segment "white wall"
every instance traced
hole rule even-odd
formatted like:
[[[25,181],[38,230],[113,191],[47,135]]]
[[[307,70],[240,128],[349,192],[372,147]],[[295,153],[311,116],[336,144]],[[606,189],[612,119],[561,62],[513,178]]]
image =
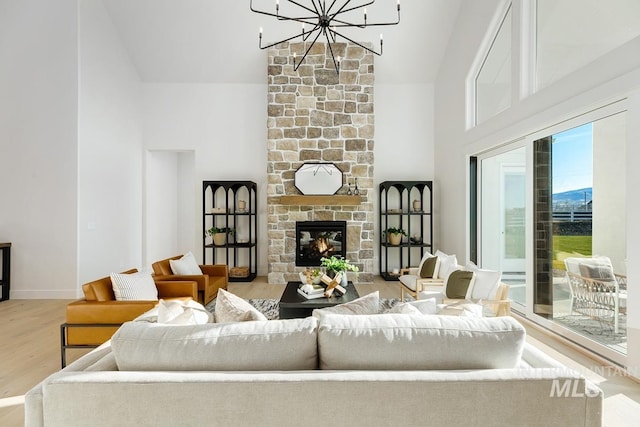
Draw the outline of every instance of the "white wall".
[[[433,123],[434,89],[432,84],[375,84],[374,89],[375,130],[374,165],[374,191],[369,200],[374,204],[374,230],[376,234],[379,229],[379,197],[378,184],[385,181],[416,180],[434,180],[434,142]],[[388,265],[390,269],[396,267],[401,268],[399,260],[399,251],[389,251]],[[375,274],[379,273],[379,254],[378,235],[374,239],[374,258]],[[434,204],[438,195],[434,191]],[[434,246],[432,252],[439,248]],[[427,241],[427,236],[421,236]]]
[[[184,182],[188,181],[181,172],[181,187],[190,194],[182,196],[192,201],[181,212],[185,217],[181,226],[191,231],[193,247],[189,248],[200,261],[202,256],[202,184],[203,180],[250,180],[258,183],[259,223],[258,274],[266,274],[267,235],[266,230],[266,169],[267,159],[266,146],[267,90],[266,85],[214,84],[179,84],[145,83],[143,87],[143,129],[145,148],[149,150],[193,151],[194,167],[190,186]],[[176,254],[177,244],[166,242],[152,249],[155,253],[165,258]],[[191,216],[187,218],[184,212],[190,212]],[[150,262],[154,261],[153,257],[147,257]]]
[[[79,284],[114,272],[141,266],[142,233],[142,142],[140,125],[141,83],[137,73],[120,41],[119,37],[101,0],[81,0],[79,4],[79,52],[80,64],[78,126],[78,257]]]
[[[439,219],[442,241],[455,253],[468,255],[468,230],[467,209],[468,189],[467,156],[509,142],[614,101],[629,97],[627,123],[632,124],[627,131],[627,189],[631,190],[640,180],[629,159],[633,159],[640,133],[640,113],[637,100],[640,83],[640,38],[637,38],[538,92],[514,103],[511,108],[473,129],[465,130],[465,87],[466,79],[494,11],[491,5],[498,6],[500,2],[464,0],[456,26],[437,80],[435,98],[435,172],[441,187],[440,214]],[[632,267],[634,260],[640,259],[640,230],[633,225],[634,199],[627,191],[627,249],[629,282],[633,283],[635,277],[639,277]],[[629,349],[628,358],[630,366],[640,366],[640,314],[630,309],[628,320]],[[629,290],[628,307],[640,306],[640,294]],[[520,16],[521,1],[514,0],[514,16]],[[522,52],[518,48],[514,53],[515,63],[519,65]],[[515,22],[514,32],[519,32],[521,23]],[[515,74],[520,75],[516,66]]]
[[[12,241],[12,283],[11,298],[74,298],[77,279],[77,202],[76,197],[77,179],[76,158],[78,93],[77,82],[77,0],[61,0],[54,2],[47,0],[0,0],[0,241]]]
[[[434,176],[434,162],[433,153],[434,141],[433,126],[434,90],[433,85],[427,84],[407,84],[403,85],[381,84],[375,84],[374,89],[375,127],[375,146],[374,150],[375,162],[374,166],[375,184],[388,180],[432,180]]]
[[[436,243],[444,252],[457,254],[459,261],[463,263],[468,259],[468,250],[466,246],[467,230],[467,167],[468,163],[466,145],[473,141],[466,133],[465,81],[489,24],[494,16],[496,7],[500,4],[499,0],[480,2],[464,1],[458,16],[458,20],[453,32],[435,85],[434,134],[435,141],[434,150],[437,201],[435,205]]]
[[[194,197],[192,227],[196,236],[193,252],[199,260],[202,255],[202,208],[201,181],[206,180],[251,180],[258,183],[259,217],[258,274],[267,275],[266,255],[268,251],[266,228],[266,121],[267,85],[166,84],[146,82],[143,86],[143,128],[145,145],[148,150],[193,150],[195,158],[195,179],[191,190]],[[376,85],[374,90],[376,119],[374,180],[376,184],[385,180],[433,180],[433,85],[407,85]],[[175,245],[167,241],[153,248],[155,253],[167,257],[175,254]],[[371,200],[377,207],[377,191]]]

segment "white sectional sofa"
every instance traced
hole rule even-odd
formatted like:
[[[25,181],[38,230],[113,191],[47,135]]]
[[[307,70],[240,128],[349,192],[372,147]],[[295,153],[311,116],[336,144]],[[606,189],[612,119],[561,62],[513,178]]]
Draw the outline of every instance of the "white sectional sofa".
[[[130,322],[123,325],[109,342],[44,380],[25,396],[25,426],[205,426],[449,426],[484,426],[507,425],[530,426],[600,426],[603,401],[601,389],[526,343],[524,328],[511,317],[482,319],[447,316],[428,316],[400,314],[358,315],[329,314],[316,318],[184,326]]]

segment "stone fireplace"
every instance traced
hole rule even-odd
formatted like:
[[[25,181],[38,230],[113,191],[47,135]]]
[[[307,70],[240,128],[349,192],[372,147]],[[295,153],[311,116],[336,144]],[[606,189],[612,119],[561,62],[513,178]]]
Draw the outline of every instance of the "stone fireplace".
[[[296,265],[296,221],[344,221],[346,225],[346,258],[359,267],[360,273],[349,273],[349,279],[361,283],[372,282],[374,265],[373,253],[374,243],[374,209],[370,197],[373,187],[374,150],[373,55],[359,46],[345,43],[333,45],[334,54],[342,58],[339,77],[335,71],[331,57],[326,55],[327,44],[316,43],[296,72],[293,68],[293,53],[300,59],[308,46],[303,43],[283,43],[268,50],[268,116],[267,215],[269,283],[279,284],[298,279],[298,273],[307,267]],[[312,196],[297,198],[295,203],[283,202],[281,196],[300,195],[294,184],[294,173],[304,162],[334,162],[343,174],[343,187],[337,194],[347,194],[348,184],[353,192],[357,178],[360,201],[356,204],[335,202],[339,198],[323,203]]]

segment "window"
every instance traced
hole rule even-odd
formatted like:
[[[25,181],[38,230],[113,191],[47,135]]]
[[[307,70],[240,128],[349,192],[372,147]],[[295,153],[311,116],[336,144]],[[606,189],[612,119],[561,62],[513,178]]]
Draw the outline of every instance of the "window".
[[[636,0],[537,0],[536,39],[536,74],[537,88],[541,89],[589,63],[608,52],[640,35],[640,2]]]
[[[483,122],[509,107],[511,103],[512,84],[511,71],[511,48],[512,14],[510,6],[502,21],[497,33],[481,66],[475,81],[476,98],[476,124]]]

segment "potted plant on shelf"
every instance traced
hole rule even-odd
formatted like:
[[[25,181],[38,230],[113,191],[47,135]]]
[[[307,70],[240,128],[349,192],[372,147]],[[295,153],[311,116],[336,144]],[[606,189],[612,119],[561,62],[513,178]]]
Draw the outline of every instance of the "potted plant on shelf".
[[[225,227],[216,227],[214,226],[207,230],[208,235],[212,236],[214,245],[218,246],[222,246],[226,244],[228,234],[234,234],[235,230],[233,228]]]
[[[387,228],[386,233],[388,241],[391,245],[398,245],[400,244],[402,240],[402,236],[406,236],[407,235],[405,231],[403,229],[394,227],[391,227]]]
[[[322,257],[321,260],[321,266],[325,267],[327,271],[328,276],[333,277],[338,273],[342,274],[341,286],[346,287],[348,283],[346,272],[348,271],[359,272],[358,267],[352,264],[346,259],[341,256],[331,256],[330,258]]]

